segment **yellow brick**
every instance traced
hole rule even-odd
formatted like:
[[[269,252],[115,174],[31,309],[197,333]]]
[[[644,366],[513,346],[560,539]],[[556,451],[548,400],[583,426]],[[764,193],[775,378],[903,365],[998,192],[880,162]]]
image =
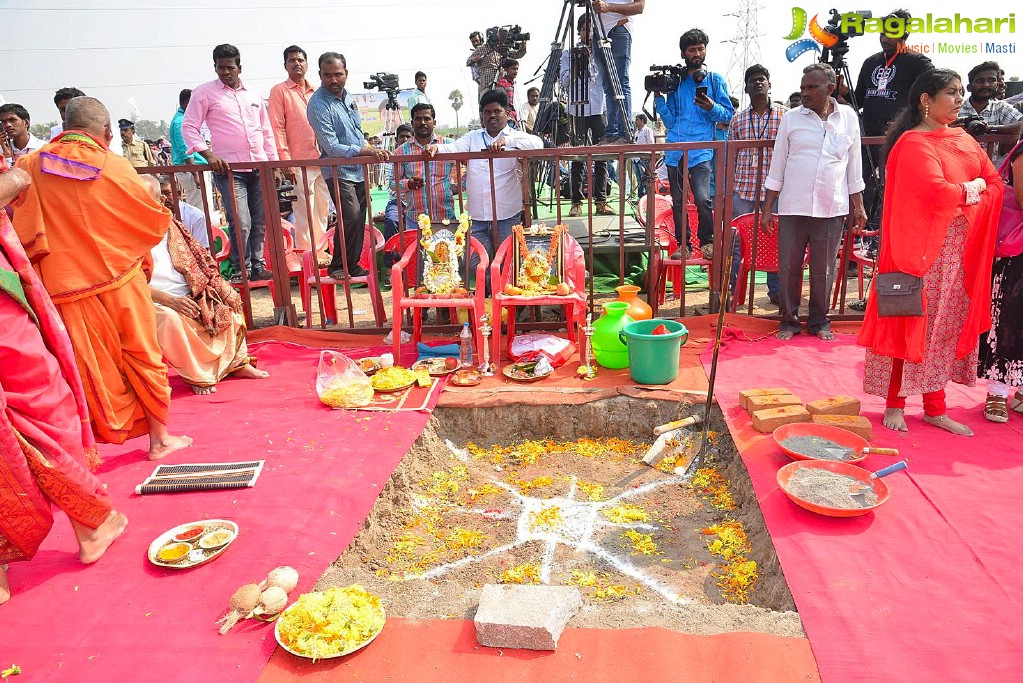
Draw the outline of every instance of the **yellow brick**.
[[[856,434],[869,441],[872,435],[872,425],[868,418],[862,416],[840,415],[824,415],[819,414],[810,416],[813,423],[829,425],[845,429]]]
[[[747,399],[747,406],[750,413],[766,409],[773,408],[796,405],[802,405],[802,401],[799,397],[792,394],[773,394],[769,395],[752,396]]]
[[[807,403],[806,408],[811,415],[841,415],[854,416],[859,415],[861,405],[859,400],[853,397],[849,396],[840,395]]]
[[[753,425],[756,430],[763,433],[771,433],[777,428],[786,424],[795,423],[810,422],[811,418],[809,414],[802,405],[793,405],[756,411],[752,413]]]
[[[791,394],[791,391],[785,388],[778,387],[780,388],[762,388],[742,390],[739,394],[739,401],[740,407],[748,410],[748,399],[752,396],[762,396],[774,394]]]

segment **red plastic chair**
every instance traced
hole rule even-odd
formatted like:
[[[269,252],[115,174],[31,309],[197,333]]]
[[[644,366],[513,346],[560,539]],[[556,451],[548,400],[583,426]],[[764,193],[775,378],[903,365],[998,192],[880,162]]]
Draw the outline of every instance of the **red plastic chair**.
[[[396,363],[401,357],[401,338],[402,318],[405,311],[412,311],[412,345],[418,344],[422,337],[422,315],[425,308],[468,308],[477,350],[481,348],[480,318],[485,312],[485,275],[490,262],[483,244],[474,238],[469,238],[469,249],[463,258],[470,258],[475,254],[479,259],[476,269],[476,290],[466,297],[456,298],[420,297],[410,295],[409,290],[417,280],[416,276],[419,260],[419,249],[418,232],[410,230],[404,234],[412,233],[401,259],[393,265],[391,279],[393,352]],[[400,234],[391,238],[388,243],[398,241]]]
[[[503,309],[507,309],[507,346],[509,350],[515,335],[515,322],[518,306],[565,306],[569,341],[576,343],[576,327],[584,324],[587,307],[587,297],[585,289],[586,275],[584,252],[576,240],[566,233],[564,237],[564,254],[565,280],[572,290],[568,295],[515,296],[504,294],[504,287],[513,280],[512,268],[514,260],[511,251],[516,245],[516,237],[512,235],[504,241],[498,250],[490,267],[493,304],[493,320],[502,321]],[[502,358],[500,324],[493,324],[492,358],[495,362]]]
[[[755,219],[757,215],[748,213],[733,217],[732,227],[738,231],[741,244],[741,258],[735,292],[731,309],[734,313],[739,302],[745,301],[750,274],[756,271],[771,273],[779,273],[778,230],[778,215],[773,216],[773,232],[769,234],[760,231]],[[754,259],[753,249],[754,238],[756,239],[757,251]]]
[[[672,205],[672,200],[670,196],[660,195],[654,195],[654,215],[655,227],[659,227],[657,224],[662,220],[665,215],[671,213]],[[639,224],[645,227],[647,215],[647,194],[638,200],[637,205],[636,219]]]
[[[218,269],[221,262],[229,258],[230,254],[230,240],[225,230],[221,227],[217,226],[212,226],[212,234],[214,241],[219,237],[222,241],[222,249],[213,255],[218,264]],[[273,279],[255,280],[249,279],[248,284],[249,290],[265,287],[270,288],[272,297],[274,292]],[[269,251],[269,244],[266,240],[264,247],[264,258],[269,263],[270,256]],[[232,287],[240,292],[244,289],[242,283],[230,283]],[[288,250],[290,242],[290,235],[285,235],[285,246]]]
[[[864,267],[876,268],[876,258],[869,258],[865,248],[851,250],[847,258],[857,264],[858,294],[860,300],[864,299],[865,286],[864,277]],[[838,303],[842,283],[845,279],[848,266],[847,260],[842,258],[845,249],[843,244],[838,255],[840,259],[831,308],[835,308]],[[864,230],[854,234],[869,239],[879,234],[880,230]],[[843,239],[849,238],[847,234]]]
[[[344,287],[359,283],[366,284],[369,289],[375,322],[378,327],[386,323],[386,313],[376,276],[375,259],[371,259],[367,275],[347,278],[347,281],[334,279],[330,276],[327,268],[319,268],[319,297],[323,303],[325,324],[337,324],[336,288],[339,284]],[[311,316],[312,312],[311,295],[317,281],[314,271],[314,251],[307,251],[302,254],[301,264],[300,287],[302,304],[306,314],[306,327],[312,327]],[[383,237],[379,230],[371,225],[366,225],[365,243],[368,247],[370,238],[376,252],[382,251],[384,246]],[[333,243],[333,235],[336,228],[332,228],[325,234],[328,250]],[[349,309],[349,323],[354,326],[353,312]]]

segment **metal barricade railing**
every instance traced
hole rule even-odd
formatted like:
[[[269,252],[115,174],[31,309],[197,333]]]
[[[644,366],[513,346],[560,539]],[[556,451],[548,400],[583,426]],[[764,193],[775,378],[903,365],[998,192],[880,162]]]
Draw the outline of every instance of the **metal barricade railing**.
[[[672,150],[683,153],[677,168],[688,169],[691,151],[707,149],[714,151],[713,231],[715,248],[710,269],[715,281],[710,283],[710,311],[717,311],[720,278],[731,276],[723,270],[726,258],[725,235],[732,235],[734,178],[739,151],[753,148],[756,160],[774,144],[772,140],[736,140],[642,145],[563,147],[499,152],[447,153],[436,155],[425,164],[425,172],[453,161],[457,186],[465,183],[463,165],[470,160],[486,159],[489,168],[491,215],[497,216],[494,164],[500,158],[516,158],[520,166],[523,194],[523,224],[530,225],[537,199],[533,190],[531,168],[546,162],[553,164],[555,187],[560,188],[561,162],[583,161],[588,188],[594,185],[594,160],[616,160],[620,174],[627,174],[626,164],[640,157],[648,162],[647,196],[652,198],[656,192],[657,178],[653,171],[658,155]],[[294,168],[303,182],[296,183],[297,201],[305,202],[309,246],[316,250],[308,178],[309,170],[361,166],[367,210],[364,223],[372,227],[375,215],[371,193],[374,167],[379,163],[373,156],[349,159],[291,160],[232,165],[228,174],[230,195],[221,199],[238,215],[238,201],[233,182],[235,172],[259,172],[267,243],[267,265],[273,274],[273,323],[297,327],[298,319],[292,296],[285,240],[282,232],[275,175],[280,169]],[[176,196],[180,195],[179,173],[196,174],[212,250],[214,242],[213,210],[207,189],[208,168],[194,165],[141,168],[139,173],[168,174]],[[624,283],[629,251],[638,252],[626,242],[626,216],[636,210],[620,185],[616,204],[619,282]],[[378,325],[359,325],[354,318],[351,288],[342,281],[348,312],[348,331],[385,334],[391,327],[382,319]],[[645,233],[640,253],[649,257],[658,246],[654,238],[654,200],[646,200]],[[594,193],[588,191],[586,200],[587,264],[594,264]],[[398,238],[401,254],[406,249],[405,230],[411,228],[402,203],[408,193],[399,182],[395,190],[399,212]],[[247,324],[253,328],[252,295],[247,269],[242,268],[240,290]],[[341,247],[346,281],[350,268],[342,212],[338,206],[335,244]],[[846,313],[847,285],[843,276],[836,284],[838,319],[862,317]],[[839,263],[848,263],[855,237],[851,224],[848,220]],[[375,230],[368,230],[370,278],[377,278]],[[423,156],[393,156],[390,160],[394,178],[400,178],[399,164],[424,162]],[[744,311],[752,316],[754,307],[754,271],[750,268]],[[996,144],[1013,142],[1011,135],[985,135],[979,140],[989,148]],[[236,220],[228,238],[240,246],[238,251],[244,263],[244,247],[240,228]],[[684,225],[675,231],[684,236],[698,226],[688,226],[689,215],[684,206],[679,212]],[[680,173],[680,193],[684,203],[690,192],[689,173]],[[336,171],[328,181],[332,198],[340,197],[341,185]],[[656,297],[659,273],[648,273],[648,297]],[[455,193],[456,215],[466,211],[466,192]],[[320,289],[321,275],[314,256],[312,288]],[[864,146],[879,149],[883,144],[883,138],[864,138]],[[592,276],[588,285],[589,310],[594,311],[594,285]],[[555,222],[563,222],[561,199],[553,210]],[[322,298],[318,297],[320,328],[326,328]],[[754,230],[752,244],[753,262],[758,250],[759,232]],[[494,251],[500,246],[495,219],[492,238]],[[426,191],[428,216],[434,213],[431,193]],[[762,186],[764,174],[757,163],[757,186]],[[758,222],[762,200],[755,198],[755,217]],[[382,301],[372,301],[374,313],[383,305]],[[878,160],[883,173],[883,159]],[[661,259],[650,259],[652,265]]]

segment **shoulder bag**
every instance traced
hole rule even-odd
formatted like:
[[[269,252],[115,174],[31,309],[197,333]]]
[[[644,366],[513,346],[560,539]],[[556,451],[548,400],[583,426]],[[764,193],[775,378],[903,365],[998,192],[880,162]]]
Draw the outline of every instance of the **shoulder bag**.
[[[874,287],[877,309],[879,317],[923,316],[923,278],[898,271],[875,275]]]

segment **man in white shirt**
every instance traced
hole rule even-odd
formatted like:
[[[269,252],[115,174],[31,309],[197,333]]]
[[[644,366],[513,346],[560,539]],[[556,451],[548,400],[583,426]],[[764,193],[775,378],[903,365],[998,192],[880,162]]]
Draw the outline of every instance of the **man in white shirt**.
[[[655,137],[652,128],[648,125],[648,118],[644,113],[636,114],[635,121],[636,132],[635,133],[634,144],[639,145],[650,145],[655,144]],[[645,158],[637,158],[632,160],[636,181],[636,193],[639,198],[644,197],[647,191],[649,163],[649,159]]]
[[[776,338],[788,340],[801,331],[798,312],[802,291],[804,253],[809,245],[810,259],[809,332],[826,341],[834,339],[827,316],[829,291],[834,275],[837,252],[844,230],[844,217],[850,213],[856,228],[862,228],[867,222],[861,194],[864,188],[858,117],[851,107],[840,105],[832,96],[836,86],[836,74],[828,64],[814,63],[804,69],[800,87],[802,106],[785,113],[779,128],[769,172],[764,184],[767,190],[761,218],[761,229],[769,234],[773,229],[772,212],[779,215],[780,328]],[[771,210],[777,198],[779,202],[776,212]]]
[[[490,161],[486,159],[475,159],[468,161],[466,175],[468,213],[472,221],[472,236],[484,246],[491,258],[499,245],[512,234],[512,227],[522,220],[523,200],[519,160],[503,157],[494,160],[494,194],[491,194]],[[508,96],[502,89],[485,92],[480,101],[480,117],[484,128],[471,131],[453,143],[426,146],[425,152],[429,157],[439,152],[468,152],[540,149],[544,145],[540,138],[511,128],[508,124]],[[492,210],[496,202],[497,216]]]
[[[180,188],[176,193],[172,187],[169,176],[162,174],[158,176],[163,204],[169,209],[173,210],[175,202],[177,204],[180,221],[194,238],[203,246],[209,249],[209,233],[205,213],[200,209],[181,200]]]
[[[2,146],[4,156],[11,166],[22,156],[41,148],[45,143],[30,133],[30,117],[28,111],[22,106],[13,102],[0,106],[0,142]]]
[[[538,112],[538,106],[540,93],[538,88],[532,87],[527,90],[527,101],[519,107],[520,112],[520,118],[526,132],[532,134]]]

